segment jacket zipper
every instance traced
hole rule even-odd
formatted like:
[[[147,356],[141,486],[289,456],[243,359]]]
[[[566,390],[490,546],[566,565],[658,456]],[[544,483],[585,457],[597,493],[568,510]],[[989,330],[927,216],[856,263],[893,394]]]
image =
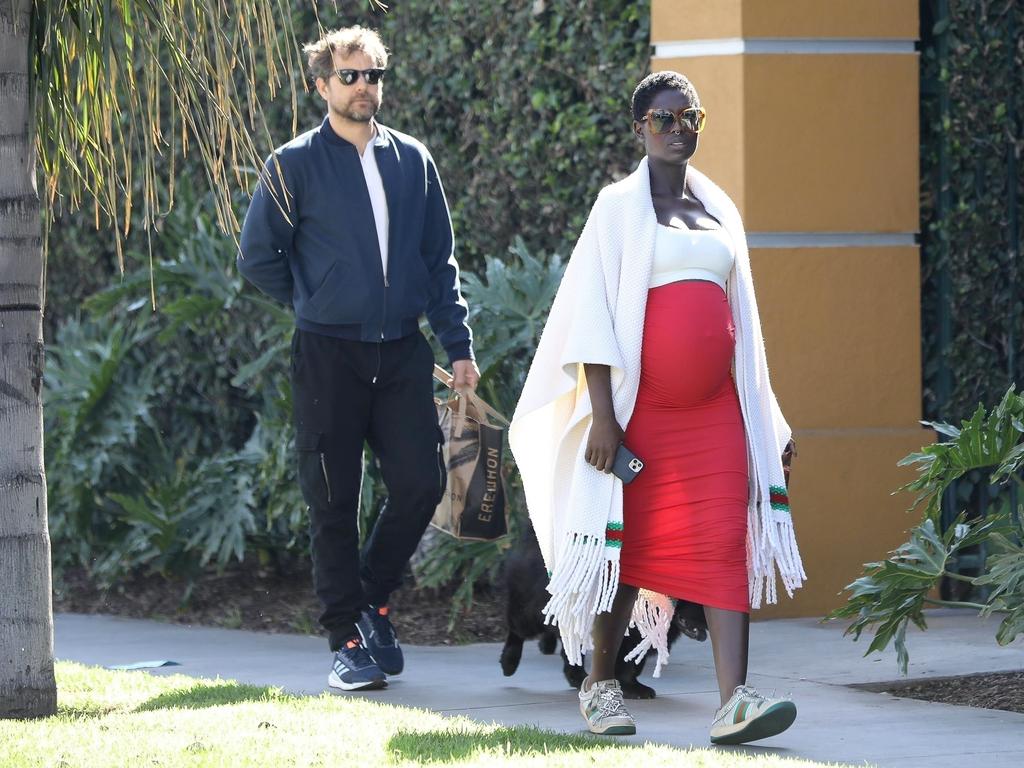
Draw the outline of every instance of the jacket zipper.
[[[384,340],[386,323],[387,305],[387,289],[389,288],[389,284],[386,269],[383,274],[384,278],[384,290],[382,312],[381,331],[380,338],[382,342]]]
[[[331,488],[329,482],[326,464],[325,456],[324,452],[320,452],[320,463],[327,492],[327,501],[329,505],[332,500]]]

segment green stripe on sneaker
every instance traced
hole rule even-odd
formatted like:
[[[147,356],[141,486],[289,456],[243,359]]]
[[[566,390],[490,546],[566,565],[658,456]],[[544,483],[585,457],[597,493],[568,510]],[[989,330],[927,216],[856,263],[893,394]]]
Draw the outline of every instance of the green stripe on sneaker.
[[[741,700],[737,705],[734,711],[734,715],[733,720],[734,724],[742,722],[745,718],[746,713],[749,707],[749,701],[745,700]]]

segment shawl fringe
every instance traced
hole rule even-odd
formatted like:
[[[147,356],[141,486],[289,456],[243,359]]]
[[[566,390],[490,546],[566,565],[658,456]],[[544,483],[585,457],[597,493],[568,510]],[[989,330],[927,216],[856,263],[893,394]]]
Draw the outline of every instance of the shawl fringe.
[[[653,647],[657,653],[656,662],[653,677],[660,677],[662,667],[669,663],[669,651],[667,637],[669,628],[673,619],[675,602],[666,596],[649,590],[641,590],[635,603],[630,625],[637,628],[641,635],[641,641],[624,659],[639,664],[648,650]]]
[[[547,589],[552,596],[542,610],[547,624],[558,625],[564,650],[571,665],[582,665],[582,655],[593,649],[591,630],[594,616],[599,613],[610,611],[618,587],[620,571],[618,549],[607,547],[605,539],[579,533],[567,535],[559,552],[558,562],[568,564],[553,574]]]

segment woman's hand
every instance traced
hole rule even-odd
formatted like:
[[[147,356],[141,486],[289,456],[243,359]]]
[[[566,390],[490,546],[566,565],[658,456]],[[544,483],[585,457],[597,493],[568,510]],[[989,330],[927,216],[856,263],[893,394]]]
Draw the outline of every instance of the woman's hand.
[[[782,455],[782,460],[783,470],[787,487],[789,482],[792,459],[797,455],[795,440],[790,439]]]
[[[614,417],[595,415],[590,432],[585,453],[586,461],[600,471],[607,473],[611,472],[618,447],[623,441],[624,433]]]
[[[617,450],[623,439],[624,434],[615,417],[610,382],[610,366],[589,363],[584,365],[589,393],[592,405],[593,419],[585,453],[585,460],[600,471],[607,473],[611,472]]]

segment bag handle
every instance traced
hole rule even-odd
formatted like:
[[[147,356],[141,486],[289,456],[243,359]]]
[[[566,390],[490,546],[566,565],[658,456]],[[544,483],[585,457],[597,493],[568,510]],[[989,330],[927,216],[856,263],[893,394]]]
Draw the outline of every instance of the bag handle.
[[[461,393],[453,390],[454,376],[442,367],[435,364],[433,374],[435,379],[453,391],[460,400],[459,409],[459,414],[464,416],[466,401],[471,402],[480,414],[489,418],[506,427],[509,425],[509,421],[481,398],[473,390],[469,389]]]
[[[453,385],[454,379],[453,375],[443,368],[435,363],[433,370],[433,378],[450,389]]]
[[[457,400],[458,404],[455,410],[457,416],[459,417],[456,423],[454,437],[461,438],[464,429],[468,398],[459,397],[457,392],[453,389],[454,377],[443,368],[435,364],[433,374],[435,379],[451,390],[451,394],[448,401],[449,405],[453,399]]]

